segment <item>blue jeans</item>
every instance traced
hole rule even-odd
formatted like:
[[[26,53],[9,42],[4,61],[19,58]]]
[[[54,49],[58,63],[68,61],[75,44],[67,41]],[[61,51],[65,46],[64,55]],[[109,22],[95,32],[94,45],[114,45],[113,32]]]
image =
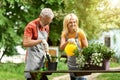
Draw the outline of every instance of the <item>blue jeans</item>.
[[[70,76],[70,80],[88,80],[86,78],[82,77],[74,77]]]

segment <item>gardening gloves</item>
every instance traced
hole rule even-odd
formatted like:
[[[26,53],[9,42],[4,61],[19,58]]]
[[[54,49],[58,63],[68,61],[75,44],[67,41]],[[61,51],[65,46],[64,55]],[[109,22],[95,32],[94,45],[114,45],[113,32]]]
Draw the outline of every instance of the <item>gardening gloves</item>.
[[[49,53],[49,46],[46,40],[44,38],[42,41],[44,47],[45,53],[45,58],[49,59],[48,60],[49,63],[50,61],[50,57],[51,57]]]
[[[49,46],[46,40],[44,38],[42,41],[45,52],[48,52],[49,48]]]
[[[68,38],[68,43],[75,44],[76,46],[76,42],[74,38],[70,38],[69,40]]]

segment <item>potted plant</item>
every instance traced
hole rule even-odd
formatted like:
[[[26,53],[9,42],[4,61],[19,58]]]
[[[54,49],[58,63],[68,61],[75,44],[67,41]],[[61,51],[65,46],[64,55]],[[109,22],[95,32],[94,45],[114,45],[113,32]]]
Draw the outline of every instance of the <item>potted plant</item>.
[[[57,56],[51,55],[50,60],[50,62],[48,62],[48,70],[57,70]]]
[[[45,62],[44,66],[41,68],[40,67],[40,71],[53,70],[57,70],[57,58],[59,58],[55,55],[46,55]],[[53,73],[49,72],[51,73],[44,73],[44,74],[37,72],[32,72],[30,73],[33,80],[41,80],[39,79],[43,76],[41,75],[51,75]]]
[[[49,55],[49,60],[47,56],[46,60],[46,68],[49,70],[57,70],[57,56],[53,55],[51,55],[50,57]]]
[[[101,69],[108,70],[109,68],[109,61],[111,58],[115,53],[113,50],[106,46],[101,43],[91,43],[87,48],[83,48],[80,52],[77,48],[74,52],[77,57],[76,60],[80,69],[91,69],[92,70],[97,69]]]

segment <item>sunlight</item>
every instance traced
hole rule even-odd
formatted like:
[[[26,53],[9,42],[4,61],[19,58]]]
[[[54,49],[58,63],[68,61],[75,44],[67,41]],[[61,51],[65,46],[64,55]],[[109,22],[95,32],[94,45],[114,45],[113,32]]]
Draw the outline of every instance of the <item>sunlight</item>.
[[[109,3],[111,8],[120,8],[120,1],[118,0],[108,0]]]

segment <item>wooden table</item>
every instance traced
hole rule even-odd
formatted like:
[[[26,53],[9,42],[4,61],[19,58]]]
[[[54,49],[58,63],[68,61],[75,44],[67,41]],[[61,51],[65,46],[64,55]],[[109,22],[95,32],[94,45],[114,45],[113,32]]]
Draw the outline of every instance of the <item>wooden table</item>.
[[[112,69],[108,70],[63,70],[51,71],[53,70],[49,71],[24,71],[26,72],[39,73],[84,73],[88,72],[95,73],[119,73],[120,71],[120,69]]]
[[[30,73],[33,78],[35,78],[37,74],[41,74],[50,75],[53,73],[75,73],[77,77],[78,76],[89,75],[92,73],[120,73],[120,69],[112,69],[108,70],[64,70],[50,71],[24,71],[26,72],[30,72]]]

